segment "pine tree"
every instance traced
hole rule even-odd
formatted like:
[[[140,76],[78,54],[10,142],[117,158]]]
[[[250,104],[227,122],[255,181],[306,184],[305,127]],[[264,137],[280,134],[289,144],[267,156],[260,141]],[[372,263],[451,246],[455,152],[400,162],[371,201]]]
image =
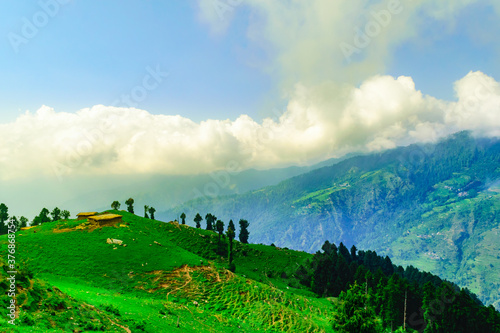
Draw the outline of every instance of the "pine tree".
[[[233,221],[230,221],[230,225],[228,226],[227,233],[226,233],[229,240],[229,249],[228,253],[229,269],[233,272],[235,271],[235,267],[233,261],[233,240],[235,237],[235,233],[231,226],[231,222]],[[234,223],[233,226],[234,228]]]
[[[148,211],[149,211],[150,217],[153,220],[155,220],[154,214],[156,211],[157,210],[153,207],[150,207]]]
[[[242,243],[248,243],[249,233],[248,229],[249,223],[247,220],[242,219],[241,218],[239,222],[240,228],[239,238]]]
[[[148,205],[144,205],[144,218],[149,219],[148,213],[149,207]]]
[[[335,312],[334,328],[342,333],[350,333],[354,332],[361,333],[375,333],[380,331],[379,325],[377,323],[374,309],[370,305],[370,297],[366,290],[366,286],[358,285],[356,281],[350,289],[340,294],[339,299],[340,303],[336,313]]]
[[[236,229],[233,221],[231,219],[228,224],[228,230],[230,227],[233,231],[233,233]]]
[[[199,213],[197,213],[194,219],[194,221],[196,224],[196,228],[201,228],[201,222],[203,219]]]
[[[220,239],[224,230],[224,225],[223,221],[219,220],[217,220],[216,225],[216,231],[218,232],[219,236],[219,242],[220,244]]]
[[[217,218],[213,215],[209,213],[205,216],[206,224],[207,222],[206,229],[207,230],[213,230],[213,223],[215,220]]]
[[[185,225],[185,221],[186,215],[184,212],[180,215],[181,221],[182,219],[182,224]]]

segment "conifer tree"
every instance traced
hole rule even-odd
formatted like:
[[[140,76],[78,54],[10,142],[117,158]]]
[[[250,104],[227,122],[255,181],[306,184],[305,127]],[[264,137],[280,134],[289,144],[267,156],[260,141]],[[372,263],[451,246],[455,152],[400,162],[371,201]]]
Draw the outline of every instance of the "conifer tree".
[[[233,240],[235,237],[235,233],[231,226],[231,224],[232,220],[231,220],[226,233],[229,240],[229,249],[228,253],[229,269],[233,272],[235,271],[235,267],[233,261]],[[233,226],[234,228],[234,223]]]
[[[350,333],[354,332],[361,333],[375,333],[381,331],[377,324],[375,311],[370,305],[369,295],[366,291],[365,286],[358,285],[356,281],[346,292],[342,292],[339,297],[340,304],[336,313],[335,314],[334,327],[338,332],[345,333]]]
[[[216,231],[217,231],[219,236],[218,241],[220,245],[220,243],[221,237],[224,230],[224,225],[223,221],[219,220],[217,220],[216,225]]]
[[[228,224],[228,230],[230,227],[233,231],[234,233],[235,229],[235,226],[233,221],[231,219]]]
[[[185,222],[186,214],[184,212],[180,215],[181,221],[182,219],[182,223],[184,226]]]
[[[153,220],[155,220],[154,214],[156,211],[157,210],[153,207],[150,207],[148,211],[149,211],[150,217]]]
[[[215,220],[217,218],[213,215],[209,213],[205,216],[206,224],[207,222],[206,229],[207,230],[213,230],[213,223]]]
[[[201,228],[201,222],[203,219],[199,213],[197,213],[194,219],[194,221],[196,224],[196,228]]]
[[[223,221],[219,220],[217,220],[216,225],[216,230],[218,233],[218,253],[221,254],[222,254],[223,251],[221,247],[221,237],[223,233],[224,229],[224,225]]]
[[[240,219],[239,223],[240,227],[239,240],[243,243],[248,243],[249,233],[248,229],[249,223],[247,220],[241,219]]]

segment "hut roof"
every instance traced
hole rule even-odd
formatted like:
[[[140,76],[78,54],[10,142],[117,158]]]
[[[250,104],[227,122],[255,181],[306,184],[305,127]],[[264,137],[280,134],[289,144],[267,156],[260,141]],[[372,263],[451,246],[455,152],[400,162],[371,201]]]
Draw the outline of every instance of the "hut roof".
[[[91,218],[96,221],[100,221],[109,220],[117,218],[122,218],[122,216],[117,214],[102,214],[104,215],[100,215],[92,216]]]
[[[97,212],[81,212],[76,215],[78,216],[92,216],[97,214]]]

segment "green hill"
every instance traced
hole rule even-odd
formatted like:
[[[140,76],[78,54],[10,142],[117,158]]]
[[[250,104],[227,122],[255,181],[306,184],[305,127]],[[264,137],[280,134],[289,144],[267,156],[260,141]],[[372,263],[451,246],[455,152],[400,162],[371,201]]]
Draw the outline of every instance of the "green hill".
[[[357,246],[363,249],[372,249],[383,255],[389,255],[397,264],[410,265],[426,270],[471,289],[487,304],[493,304],[500,310],[500,247],[497,242],[499,229],[500,195],[497,184],[500,179],[500,140],[475,138],[463,131],[435,144],[413,145],[366,156],[360,156],[289,179],[276,185],[238,195],[192,201],[157,216],[176,216],[182,212],[186,213],[190,222],[197,212],[210,212],[224,220],[240,216],[250,221],[250,238],[252,242],[277,245],[312,252],[318,250],[325,240]]]
[[[6,311],[9,298],[6,292],[2,292],[0,326],[3,330],[17,332],[86,331],[134,332],[345,332],[342,327],[353,327],[358,317],[378,333],[393,324],[388,301],[393,298],[402,303],[403,298],[394,294],[394,283],[409,288],[408,308],[419,321],[409,325],[423,325],[424,317],[414,308],[438,301],[442,291],[452,294],[447,299],[454,298],[453,307],[446,301],[445,308],[483,320],[477,328],[487,327],[492,332],[500,332],[500,314],[475,302],[465,290],[461,291],[431,275],[392,266],[390,260],[381,258],[371,252],[352,252],[349,256],[341,243],[338,254],[334,246],[323,246],[326,252],[314,255],[278,247],[234,242],[235,273],[227,270],[227,238],[220,239],[215,232],[194,228],[174,222],[167,223],[143,218],[123,211],[108,211],[122,216],[123,221],[100,227],[86,221],[69,220],[43,223],[39,226],[17,232],[16,239],[18,325],[13,330],[7,321]],[[343,285],[333,297],[317,297],[328,296],[329,276],[342,277]],[[2,262],[0,288],[8,291],[7,266]],[[361,307],[366,310],[352,317],[349,313],[361,298],[365,300]],[[5,235],[0,237],[2,259],[6,257],[8,239]],[[433,313],[432,320],[439,324],[451,314]],[[395,327],[401,325],[400,309],[394,320]],[[330,260],[337,260],[338,264],[328,270]],[[344,254],[350,264],[342,269]],[[366,280],[367,285],[361,288],[361,283]],[[433,282],[425,288],[424,282]]]
[[[288,287],[286,279],[272,279],[274,271],[291,273],[295,266],[308,258],[310,254],[255,245],[243,245],[236,241],[235,253],[238,275],[225,269],[226,263],[216,253],[217,237],[213,232],[198,230],[175,223],[167,223],[146,219],[121,211],[113,211],[123,215],[123,223],[113,226],[94,229],[75,220],[52,222],[18,232],[16,242],[19,265],[27,268],[37,276],[32,284],[36,290],[57,290],[57,294],[29,296],[30,304],[39,304],[28,309],[21,300],[21,323],[25,325],[34,324],[40,332],[69,326],[80,331],[105,330],[112,331],[113,322],[129,328],[134,332],[144,331],[151,332],[220,332],[291,331],[332,332],[330,318],[333,303],[325,299],[319,299],[310,291]],[[93,314],[82,313],[64,317],[48,319],[54,312],[78,307],[76,303],[63,302],[53,310],[43,305],[57,303],[43,298],[76,299],[83,308],[95,309]],[[6,255],[7,236],[2,236],[2,257]],[[108,238],[123,240],[122,245],[106,243]],[[3,312],[0,325],[8,327]],[[18,292],[24,293],[24,285],[18,284]],[[279,250],[283,257],[274,256]]]

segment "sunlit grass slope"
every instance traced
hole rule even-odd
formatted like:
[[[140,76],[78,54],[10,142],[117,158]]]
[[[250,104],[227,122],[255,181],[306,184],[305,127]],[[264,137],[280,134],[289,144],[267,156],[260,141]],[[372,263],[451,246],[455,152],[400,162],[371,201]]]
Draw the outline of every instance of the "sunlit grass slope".
[[[28,331],[34,327],[41,327],[42,331],[58,329],[82,331],[183,332],[333,332],[331,323],[334,307],[329,300],[316,298],[311,292],[301,289],[293,274],[297,266],[309,258],[310,254],[268,246],[244,244],[234,241],[236,272],[227,271],[227,239],[223,238],[219,247],[217,233],[181,225],[145,219],[123,211],[109,211],[123,216],[123,223],[96,228],[85,221],[68,220],[48,223],[17,233],[18,264],[33,272],[35,278],[32,283],[34,288],[46,290],[35,302],[39,307],[55,297],[71,300],[59,304],[57,310],[46,310],[64,313],[63,320],[50,320],[36,314],[36,310],[21,303],[20,332]],[[3,257],[6,249],[6,237],[0,238]],[[70,309],[79,307],[89,310],[72,314]],[[108,244],[107,239],[122,240],[121,244]],[[22,321],[24,315],[34,319]],[[18,292],[22,293],[23,287],[18,285]],[[96,323],[94,327],[85,323]]]

